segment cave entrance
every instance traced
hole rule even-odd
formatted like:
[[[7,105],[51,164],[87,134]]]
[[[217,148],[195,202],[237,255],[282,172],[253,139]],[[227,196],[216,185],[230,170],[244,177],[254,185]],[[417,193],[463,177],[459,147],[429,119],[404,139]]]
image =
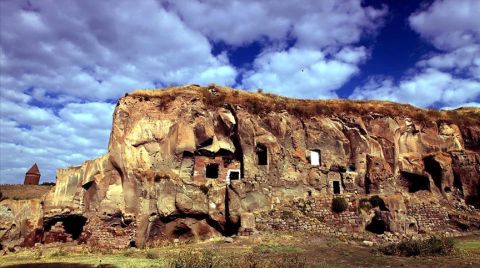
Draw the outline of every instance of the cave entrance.
[[[430,190],[430,186],[429,177],[411,173],[404,172],[401,172],[401,178],[411,194],[421,190]]]
[[[373,233],[378,234],[383,234],[386,230],[386,225],[384,221],[382,219],[380,215],[381,214],[376,213],[374,217],[372,219],[370,223],[366,226],[366,230]]]
[[[424,163],[425,169],[431,176],[434,182],[434,183],[441,192],[442,190],[441,180],[442,178],[442,169],[439,163],[432,157],[428,157],[424,158]]]
[[[340,194],[340,182],[338,181],[333,181],[333,190],[334,194]]]
[[[206,165],[206,178],[217,179],[219,175],[219,164],[211,163]]]
[[[267,165],[268,163],[268,152],[267,147],[263,144],[257,144],[256,148],[257,160],[258,165]]]
[[[77,240],[80,236],[83,231],[83,228],[87,220],[87,218],[81,215],[62,215],[60,216],[56,216],[52,218],[46,219],[44,223],[44,231],[46,232],[51,230],[51,227],[55,225],[56,223],[61,222],[66,233],[70,234],[71,235],[73,240]]]

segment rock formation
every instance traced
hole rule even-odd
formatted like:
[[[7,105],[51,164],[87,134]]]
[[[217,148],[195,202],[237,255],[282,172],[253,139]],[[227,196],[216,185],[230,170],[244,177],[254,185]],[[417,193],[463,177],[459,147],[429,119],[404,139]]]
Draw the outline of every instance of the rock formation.
[[[139,91],[126,95],[118,101],[113,117],[113,123],[107,154],[78,166],[57,170],[56,187],[39,201],[3,201],[0,206],[2,244],[30,246],[39,243],[74,241],[95,246],[116,247],[155,245],[174,239],[206,238],[218,235],[247,235],[257,231],[283,230],[301,230],[337,234],[383,233],[414,234],[439,230],[467,229],[474,225],[467,219],[478,215],[480,189],[480,116],[478,110],[455,112],[421,110],[411,106],[385,102],[360,102],[336,100],[320,101],[297,100],[213,86],[207,88],[191,85],[182,87],[152,91]],[[349,205],[345,212],[335,213],[330,209],[333,196],[345,197]],[[375,194],[382,202],[364,210],[359,204]]]

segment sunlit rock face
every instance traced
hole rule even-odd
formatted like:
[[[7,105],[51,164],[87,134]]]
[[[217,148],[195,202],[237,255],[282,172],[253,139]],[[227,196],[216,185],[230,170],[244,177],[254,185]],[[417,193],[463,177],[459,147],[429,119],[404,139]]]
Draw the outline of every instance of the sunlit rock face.
[[[63,230],[68,233],[67,238],[83,243],[108,247],[120,247],[154,245],[173,239],[204,239],[219,235],[250,234],[260,229],[257,224],[280,229],[289,224],[303,226],[301,222],[274,224],[264,217],[282,209],[292,209],[289,204],[298,200],[326,200],[335,196],[349,197],[350,206],[358,206],[358,199],[379,194],[385,201],[385,209],[364,213],[352,208],[351,219],[344,224],[358,232],[364,232],[366,224],[371,226],[372,217],[383,224],[386,231],[405,233],[417,232],[422,228],[417,222],[416,214],[408,212],[410,207],[417,209],[416,204],[434,202],[478,204],[480,170],[478,153],[473,150],[478,147],[478,139],[469,133],[467,150],[462,132],[476,133],[478,126],[470,126],[464,131],[452,122],[426,118],[421,121],[411,117],[399,104],[388,104],[399,109],[396,113],[366,107],[363,111],[349,111],[349,102],[333,101],[328,102],[296,101],[269,95],[235,91],[230,89],[214,87],[204,88],[192,85],[161,91],[141,91],[127,95],[119,100],[114,111],[112,129],[107,154],[78,166],[58,170],[56,187],[45,196],[36,213],[41,215],[29,229],[28,233],[44,231],[34,242],[46,243],[46,232],[51,242],[59,239],[55,232]],[[10,222],[24,219],[15,215],[19,205],[2,202],[2,206],[11,209]],[[331,211],[318,222],[319,226],[336,226]],[[387,105],[383,103],[361,103],[366,106]],[[11,239],[11,235],[2,237],[3,241]],[[2,225],[10,225],[2,217]],[[320,209],[330,210],[329,206]],[[303,212],[308,216],[311,211]]]

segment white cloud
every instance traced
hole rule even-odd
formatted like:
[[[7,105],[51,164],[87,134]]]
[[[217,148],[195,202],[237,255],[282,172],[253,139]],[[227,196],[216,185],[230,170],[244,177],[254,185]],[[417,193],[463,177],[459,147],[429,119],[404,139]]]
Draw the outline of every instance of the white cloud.
[[[480,39],[480,20],[478,16],[480,9],[480,1],[476,0],[448,0],[440,1],[438,0],[425,10],[413,14],[409,19],[411,27],[425,38],[434,44],[438,49],[449,50],[459,48],[474,43],[478,43]]]
[[[400,82],[396,83],[390,78],[372,78],[364,85],[356,88],[350,97],[353,99],[375,99],[392,101],[413,104],[422,107],[428,107],[437,104],[446,104],[454,106],[467,102],[477,100],[480,95],[480,82],[470,79],[460,79],[456,78],[450,74],[433,69],[426,69],[421,72],[411,77],[403,78]]]
[[[189,28],[173,13],[166,12],[156,1],[142,1],[141,4],[128,1],[79,1],[52,1],[34,2],[35,10],[20,8],[28,4],[22,1],[12,2],[1,1],[2,33],[1,73],[2,87],[20,92],[32,87],[51,93],[72,96],[79,99],[99,100],[114,99],[135,88],[154,88],[154,81],[160,81],[166,85],[195,83],[206,84],[214,82],[233,86],[237,72],[225,59],[219,59],[211,54],[211,46],[205,37]]]
[[[259,1],[193,1],[161,1],[164,6],[177,13],[188,26],[199,31],[214,41],[221,41],[233,46],[242,46],[260,40],[269,46],[254,60],[253,69],[242,73],[241,87],[253,89],[262,88],[266,91],[278,93],[293,97],[316,98],[337,97],[335,90],[339,88],[358,72],[358,65],[364,61],[368,55],[366,47],[354,46],[365,34],[374,32],[382,23],[382,19],[387,12],[387,8],[376,9],[369,7],[362,7],[360,0],[335,1],[277,1],[273,0]],[[294,45],[289,48],[288,40],[294,40]]]
[[[329,98],[336,97],[335,90],[345,83],[351,76],[358,72],[357,66],[348,62],[344,62],[332,59],[326,59],[322,52],[314,50],[292,48],[288,51],[270,52],[262,55],[255,60],[254,65],[254,71],[246,73],[243,83],[246,88],[262,88],[272,92],[287,96],[309,98]],[[358,60],[362,56],[346,56],[342,54],[340,57],[347,57],[351,60]]]
[[[365,85],[357,87],[350,97],[357,99],[379,99],[412,103],[421,107],[435,106],[456,107],[460,105],[480,102],[480,21],[477,14],[480,9],[480,1],[472,0],[438,0],[427,8],[409,16],[409,22],[411,27],[441,51],[430,55],[417,63],[408,73],[414,73],[395,82],[390,78],[371,78]]]
[[[112,120],[114,104],[96,102],[92,103],[70,103],[60,110],[57,117],[48,110],[26,105],[16,114],[3,114],[0,123],[0,133],[2,137],[0,144],[0,183],[17,183],[22,181],[25,173],[33,163],[38,163],[42,176],[42,180],[54,180],[56,168],[80,164],[87,159],[93,159],[106,152]],[[24,120],[19,120],[18,114],[26,113],[45,113],[49,115],[50,122],[46,124],[35,122],[30,122],[28,129],[21,125]],[[2,111],[4,106],[2,101]]]
[[[314,0],[298,1],[282,1],[270,0],[258,1],[248,0],[220,1],[210,0],[204,1],[168,0],[161,2],[170,9],[179,14],[184,22],[190,27],[199,31],[215,41],[223,41],[232,45],[243,45],[264,38],[274,41],[284,41],[289,34],[298,40],[298,47],[319,48],[334,45],[339,45],[355,43],[366,30],[373,30],[377,28],[378,20],[386,14],[386,8],[376,9],[369,7],[361,7],[361,0],[352,0],[336,1],[330,0],[318,1]]]

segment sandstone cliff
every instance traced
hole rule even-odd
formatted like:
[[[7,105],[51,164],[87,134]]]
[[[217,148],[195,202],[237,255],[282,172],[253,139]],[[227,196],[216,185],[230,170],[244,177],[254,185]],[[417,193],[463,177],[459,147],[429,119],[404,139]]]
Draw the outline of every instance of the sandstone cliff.
[[[408,234],[472,228],[479,217],[480,171],[480,117],[478,109],[465,109],[454,112],[423,110],[407,105],[376,101],[298,100],[213,86],[204,88],[192,85],[155,91],[137,91],[120,99],[115,109],[108,153],[80,166],[57,170],[57,185],[43,198],[41,206],[33,208],[35,217],[15,217],[22,205],[2,202],[0,208],[12,215],[10,221],[1,223],[10,233],[1,237],[2,241],[11,241],[12,234],[24,238],[22,245],[29,246],[40,242],[74,240],[83,243],[112,247],[143,246],[171,239],[207,238],[216,235],[248,234],[276,229],[303,230],[336,234],[389,232],[399,234]],[[349,205],[347,211],[340,213],[331,212],[332,197],[344,197]],[[366,198],[377,194],[384,204],[371,208],[362,206]],[[67,233],[68,239],[62,237],[61,232]]]

